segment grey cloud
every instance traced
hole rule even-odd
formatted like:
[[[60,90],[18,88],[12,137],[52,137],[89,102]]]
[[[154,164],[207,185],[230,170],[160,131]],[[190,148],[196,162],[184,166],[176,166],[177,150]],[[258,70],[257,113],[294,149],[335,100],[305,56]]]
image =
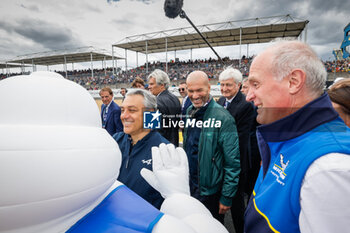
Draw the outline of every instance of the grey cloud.
[[[348,15],[349,15],[350,3],[350,1],[337,0],[331,1],[318,0],[314,0],[310,2],[310,10],[315,11],[315,13],[320,14],[322,15],[324,12],[331,11],[335,11],[339,14],[340,13],[345,13]]]
[[[33,42],[37,45],[36,47],[42,51],[43,48],[48,50],[69,48],[80,47],[84,46],[80,40],[76,38],[70,29],[64,27],[57,24],[49,23],[45,21],[36,19],[22,19],[15,22],[0,22],[0,28],[6,31],[13,39],[12,44],[13,48],[20,46],[16,42],[16,38],[19,34],[25,39]],[[37,51],[32,51],[36,48],[29,48],[23,50],[28,50],[34,52],[39,52]]]
[[[98,6],[94,6],[87,3],[84,4],[84,5],[87,10],[97,13],[102,13],[102,11]]]
[[[37,13],[38,11],[39,13],[39,9],[38,6],[34,5],[30,4],[32,5],[27,5],[21,4],[21,7]]]
[[[17,56],[21,55],[28,54],[40,51],[44,51],[44,48],[41,47],[41,45],[39,45],[35,48],[31,47],[29,47],[20,43],[18,43],[12,38],[1,38],[2,43],[0,45],[0,60],[9,60],[14,58]]]
[[[338,42],[340,47],[340,44],[343,39],[343,33],[341,29],[346,26],[338,22],[335,22],[329,19],[330,20],[324,20],[320,19],[320,21],[316,23],[310,23],[310,29],[312,26],[312,30],[309,31],[310,39],[309,41],[313,44],[320,45],[327,43],[334,43]]]
[[[346,12],[348,14],[350,7],[350,1],[335,1],[313,0],[306,2],[302,0],[290,1],[285,0],[281,1],[271,0],[266,1],[257,1],[252,5],[246,5],[244,10],[240,9],[237,9],[237,14],[233,15],[235,19],[243,19],[268,16],[290,14],[296,18],[310,21],[308,28],[308,35],[309,41],[316,44],[320,44],[339,41],[342,37],[342,30],[346,25],[342,23],[342,14]],[[334,18],[331,16],[334,15]],[[301,8],[306,7],[308,8]]]
[[[128,27],[135,25],[135,22],[127,18],[122,18],[124,19],[115,19],[111,21],[112,24],[121,25],[122,25],[127,28]]]

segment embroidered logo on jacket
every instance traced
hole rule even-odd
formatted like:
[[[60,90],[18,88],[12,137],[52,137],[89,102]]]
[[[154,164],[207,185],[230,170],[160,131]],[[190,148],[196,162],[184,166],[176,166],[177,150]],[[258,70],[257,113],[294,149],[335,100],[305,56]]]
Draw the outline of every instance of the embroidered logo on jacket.
[[[287,162],[284,162],[284,157],[281,153],[280,156],[280,165],[274,164],[272,169],[271,172],[276,178],[276,181],[280,184],[284,186],[286,184],[283,182],[287,175],[285,172],[285,170],[287,167],[289,163],[289,159]]]
[[[143,158],[142,163],[149,165],[151,165],[152,159],[144,160]]]

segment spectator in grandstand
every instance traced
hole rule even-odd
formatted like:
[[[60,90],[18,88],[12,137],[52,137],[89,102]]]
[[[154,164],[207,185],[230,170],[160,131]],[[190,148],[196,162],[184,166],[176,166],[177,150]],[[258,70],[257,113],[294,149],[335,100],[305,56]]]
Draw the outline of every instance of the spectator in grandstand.
[[[249,74],[249,91],[247,97],[247,101],[254,101],[255,106],[259,106],[257,120],[262,125],[257,128],[258,143],[262,159],[262,167],[245,214],[245,233],[266,232],[315,232],[319,233],[347,231],[350,213],[344,206],[350,206],[350,130],[338,116],[328,96],[323,90],[327,74],[325,68],[314,51],[306,44],[299,41],[278,41],[261,53],[254,59]]]
[[[250,137],[250,131],[253,125],[254,119],[254,108],[252,103],[246,101],[244,95],[239,91],[242,80],[242,75],[240,71],[231,67],[229,67],[222,72],[219,77],[220,85],[220,89],[223,96],[217,102],[226,109],[235,120],[239,138],[239,143],[240,161],[241,169],[239,179],[239,184],[238,189],[232,201],[231,213],[236,233],[243,233],[244,225],[244,212],[245,210],[244,195],[248,182],[247,180],[248,172],[251,163],[249,155]]]
[[[163,199],[158,191],[153,188],[141,177],[140,172],[142,168],[146,168],[152,170],[152,161],[151,148],[154,146],[158,146],[162,143],[170,144],[169,142],[155,130],[147,129],[143,129],[143,111],[154,111],[157,107],[156,98],[146,90],[136,89],[128,92],[124,101],[121,106],[122,113],[121,117],[124,127],[124,132],[121,132],[114,135],[114,138],[118,144],[122,154],[122,162],[119,175],[118,180],[122,182],[128,187],[154,206],[159,209],[163,201]]]
[[[176,146],[178,146],[179,140],[179,131],[178,133],[179,128],[178,124],[174,125],[170,123],[170,125],[167,123],[171,122],[178,123],[179,119],[179,115],[181,114],[181,105],[178,99],[175,95],[168,91],[168,89],[170,82],[168,75],[162,70],[156,69],[148,77],[148,83],[150,92],[157,97],[157,105],[159,110],[162,115],[163,121],[166,122],[169,127],[165,128],[163,124],[162,128],[159,131],[164,137]]]
[[[247,76],[246,78],[243,78],[242,83],[241,92],[246,96],[248,92],[249,88],[249,82],[247,82],[248,80]]]
[[[184,129],[184,148],[187,154],[189,162],[191,195],[201,201],[209,210],[216,219],[223,223],[224,219],[224,214],[230,209],[233,198],[237,190],[240,170],[238,138],[235,122],[232,116],[210,96],[210,86],[208,76],[202,71],[194,71],[187,78],[188,95],[192,103],[187,112],[186,125]],[[192,122],[192,125],[187,123]]]
[[[178,90],[182,98],[182,102],[181,111],[182,116],[185,116],[186,114],[187,108],[192,104],[189,98],[188,99],[187,86],[186,82],[184,82],[184,81],[179,84]]]
[[[145,89],[145,84],[144,80],[139,77],[136,77],[132,83],[132,88],[136,88]]]
[[[123,131],[123,126],[121,122],[120,117],[121,112],[120,107],[113,101],[114,97],[112,89],[109,87],[104,87],[99,92],[101,99],[103,103],[101,109],[101,111],[102,127],[106,129],[112,137],[115,133]]]
[[[126,88],[121,88],[120,93],[122,96],[122,101],[124,101],[125,97],[125,96],[128,91]]]
[[[332,85],[328,91],[328,95],[329,95],[332,102],[332,104],[335,109],[348,127],[350,127],[350,80],[349,78],[347,79],[343,79],[339,81]]]

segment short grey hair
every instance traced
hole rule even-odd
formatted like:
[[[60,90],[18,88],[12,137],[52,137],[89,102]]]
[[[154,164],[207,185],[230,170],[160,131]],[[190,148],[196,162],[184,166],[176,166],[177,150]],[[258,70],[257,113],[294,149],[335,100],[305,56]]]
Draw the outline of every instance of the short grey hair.
[[[279,38],[273,41],[275,43],[269,48],[272,48],[272,58],[271,63],[272,73],[277,80],[281,80],[292,72],[293,69],[300,69],[304,71],[306,75],[306,86],[309,90],[318,95],[322,95],[327,76],[326,70],[322,62],[319,58],[315,52],[310,46],[305,43],[296,40],[292,40],[289,38],[283,40]]]
[[[156,110],[157,108],[157,102],[156,97],[149,92],[149,91],[142,89],[132,89],[127,92],[126,97],[134,95],[138,95],[143,96],[144,100],[144,105],[147,110]]]
[[[157,86],[158,85],[162,85],[162,83],[167,90],[170,85],[170,80],[167,74],[163,71],[159,69],[155,69],[148,77],[147,79],[148,81],[152,78],[155,78]]]
[[[232,67],[229,67],[220,73],[219,77],[219,81],[225,81],[230,79],[234,79],[234,82],[237,84],[242,82],[242,74],[239,70]]]

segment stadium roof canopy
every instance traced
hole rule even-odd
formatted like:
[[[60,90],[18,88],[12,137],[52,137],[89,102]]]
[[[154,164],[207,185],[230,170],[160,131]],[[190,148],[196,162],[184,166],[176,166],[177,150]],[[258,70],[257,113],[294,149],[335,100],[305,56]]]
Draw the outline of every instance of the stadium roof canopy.
[[[22,67],[22,64],[17,64],[2,62],[0,62],[0,69],[16,68],[18,68]]]
[[[233,21],[196,26],[199,30],[210,43],[213,47],[218,46],[223,46],[245,44],[265,43],[279,37],[298,37],[305,28],[309,21],[305,20],[296,19],[289,15],[285,15]],[[182,50],[209,47],[191,26],[185,28],[181,28],[150,33],[127,37],[112,46],[143,53],[154,53],[167,51]]]
[[[100,61],[116,59],[123,59],[122,57],[109,55],[111,54],[104,50],[96,49],[92,47],[83,47],[67,50],[59,50],[30,54],[19,56],[6,62],[25,64],[38,65],[44,65],[46,66],[73,63],[89,62],[96,61]]]

